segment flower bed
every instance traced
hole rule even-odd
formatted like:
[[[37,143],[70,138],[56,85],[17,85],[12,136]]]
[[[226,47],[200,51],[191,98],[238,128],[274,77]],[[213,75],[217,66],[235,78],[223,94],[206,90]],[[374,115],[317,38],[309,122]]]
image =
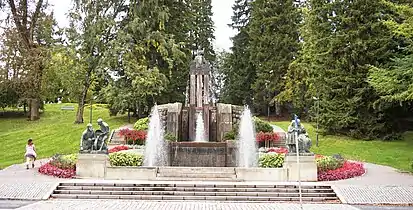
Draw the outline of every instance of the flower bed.
[[[352,178],[363,175],[365,171],[363,164],[361,163],[346,161],[344,161],[343,166],[334,170],[320,171],[318,171],[318,181],[330,181],[346,179]]]
[[[145,138],[146,140],[147,132],[144,130],[138,130],[126,129],[123,129],[119,130],[119,136],[124,137],[124,138],[128,145],[129,144],[136,144],[140,145],[144,144]]]
[[[347,179],[363,175],[366,172],[362,163],[354,162],[349,161],[345,160],[338,155],[332,156],[325,156],[316,154],[315,156],[317,165],[317,169],[318,181],[331,181],[338,180]],[[260,148],[259,151],[260,153],[259,166],[265,168],[278,168],[283,166],[284,158],[288,152],[288,148],[281,148],[274,147],[272,148]]]
[[[110,148],[108,152],[111,153],[117,152],[125,150],[129,150],[129,147],[125,145],[120,145],[122,146],[117,146],[112,148],[111,150]]]
[[[60,178],[71,178],[75,176],[76,172],[76,167],[77,157],[74,153],[70,155],[55,155],[50,161],[43,165],[38,169],[39,173]]]

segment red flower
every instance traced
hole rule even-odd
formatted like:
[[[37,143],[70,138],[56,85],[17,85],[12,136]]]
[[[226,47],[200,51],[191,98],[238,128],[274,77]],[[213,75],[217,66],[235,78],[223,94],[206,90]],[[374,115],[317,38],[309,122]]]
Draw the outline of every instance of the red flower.
[[[38,170],[39,173],[51,176],[53,176],[61,178],[70,178],[74,177],[76,173],[76,169],[74,168],[66,169],[62,169],[52,165],[49,163],[45,163],[47,164],[42,165]]]
[[[360,163],[345,161],[343,165],[343,167],[333,170],[326,171],[322,172],[323,171],[318,171],[318,181],[329,181],[347,179],[363,175],[365,172],[365,170],[362,163]]]
[[[134,130],[126,129],[123,129],[119,130],[119,136],[127,138],[126,139],[126,140],[139,141],[145,141],[147,133],[143,130]]]
[[[275,142],[280,140],[280,136],[276,133],[272,132],[263,133],[265,132],[259,132],[256,136],[256,137],[257,142],[262,142],[266,141]]]
[[[130,148],[127,146],[117,146],[113,148],[108,151],[110,153],[116,152],[124,150],[128,150]]]

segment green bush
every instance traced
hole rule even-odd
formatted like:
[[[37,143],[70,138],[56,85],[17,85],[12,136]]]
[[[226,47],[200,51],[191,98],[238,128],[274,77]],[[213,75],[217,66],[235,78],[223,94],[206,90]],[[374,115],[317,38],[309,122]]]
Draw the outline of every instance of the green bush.
[[[111,153],[109,154],[110,164],[113,166],[141,166],[143,162],[143,156],[139,154],[127,153],[119,152],[115,152],[117,153]]]
[[[134,125],[134,129],[137,130],[148,130],[149,123],[149,119],[147,116],[146,118],[142,118],[137,121]]]
[[[255,128],[256,133],[262,132],[266,133],[271,132],[273,132],[273,128],[271,125],[271,124],[256,117],[253,117]],[[233,125],[233,129],[225,134],[224,137],[225,140],[235,140],[237,137],[239,128],[239,124],[238,123]]]
[[[283,154],[272,153],[268,153],[266,154],[262,154],[259,159],[259,167],[266,168],[279,168],[283,167],[284,159],[285,155]]]
[[[323,171],[334,170],[342,167],[344,163],[344,159],[339,159],[329,156],[325,156],[321,158],[317,158],[316,163],[317,161],[317,167],[319,171]]]
[[[225,132],[224,139],[225,140],[235,140],[236,138],[236,136],[235,129],[234,129],[230,131],[226,133]]]
[[[176,136],[170,133],[166,133],[164,136],[164,139],[168,141],[175,142],[177,142],[177,140]]]
[[[262,120],[257,117],[253,117],[254,122],[255,126],[255,129],[257,133],[260,132],[265,132],[263,133],[269,132],[273,132],[273,128],[270,123],[267,122]]]

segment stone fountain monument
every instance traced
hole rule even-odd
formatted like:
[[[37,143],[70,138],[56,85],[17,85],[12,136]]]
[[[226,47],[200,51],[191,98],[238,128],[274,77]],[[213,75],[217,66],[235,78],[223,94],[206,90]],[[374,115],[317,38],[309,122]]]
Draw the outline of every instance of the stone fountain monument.
[[[189,84],[187,94],[186,104],[178,103],[165,104],[157,106],[160,114],[165,133],[175,136],[178,142],[169,142],[169,149],[170,153],[169,162],[171,166],[184,166],[215,167],[235,166],[235,146],[233,143],[225,142],[224,136],[227,132],[231,131],[234,125],[239,122],[243,110],[242,106],[218,103],[216,105],[211,102],[210,84],[211,68],[210,64],[204,57],[202,51],[199,51],[190,65]],[[202,114],[204,141],[200,142],[194,142],[196,138],[197,117]]]

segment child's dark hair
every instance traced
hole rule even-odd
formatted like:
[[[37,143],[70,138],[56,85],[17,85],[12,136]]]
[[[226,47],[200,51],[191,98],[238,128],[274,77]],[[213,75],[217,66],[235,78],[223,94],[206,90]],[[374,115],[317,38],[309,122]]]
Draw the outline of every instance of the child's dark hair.
[[[29,141],[26,143],[31,144],[33,140],[31,138],[27,140]]]

